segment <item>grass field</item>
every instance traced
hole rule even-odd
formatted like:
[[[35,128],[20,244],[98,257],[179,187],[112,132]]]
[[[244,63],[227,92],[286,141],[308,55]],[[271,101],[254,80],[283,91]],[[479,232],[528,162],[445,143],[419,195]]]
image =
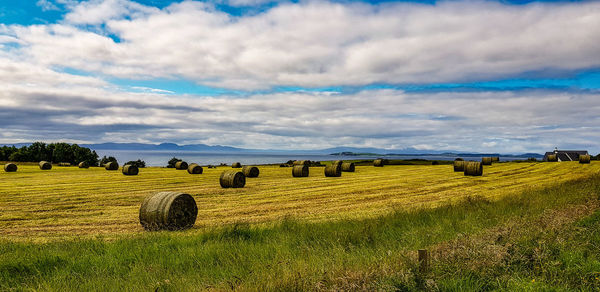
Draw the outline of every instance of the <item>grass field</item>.
[[[453,171],[450,165],[404,165],[380,167],[360,166],[355,173],[344,173],[341,178],[324,178],[322,168],[313,168],[309,178],[291,178],[291,169],[262,165],[260,178],[248,180],[245,189],[220,189],[217,177],[224,168],[208,169],[201,175],[190,175],[183,171],[161,168],[142,169],[140,175],[131,177],[97,168],[56,167],[50,171],[42,171],[33,165],[22,165],[17,173],[1,173],[0,181],[0,291],[188,291],[192,290],[307,291],[373,290],[394,291],[572,291],[600,291],[600,163],[586,165],[571,163],[498,163],[484,169],[484,177],[467,177]],[[192,193],[199,207],[198,221],[193,229],[175,232],[143,232],[137,219],[139,204],[146,194],[164,190],[175,190]],[[432,262],[428,272],[419,272],[416,249],[430,250]]]
[[[213,169],[205,168],[202,175],[191,175],[184,171],[154,167],[141,169],[139,176],[123,176],[120,171],[107,171],[102,168],[81,169],[74,167],[55,167],[49,171],[43,171],[33,165],[21,165],[16,173],[0,173],[0,237],[12,240],[40,242],[102,235],[109,238],[122,234],[143,232],[138,220],[138,212],[141,201],[149,193],[168,190],[186,192],[194,197],[200,210],[194,229],[186,234],[201,233],[204,228],[237,223],[266,223],[288,217],[316,222],[325,220],[374,218],[398,210],[438,206],[463,199],[468,196],[479,196],[494,199],[589,176],[600,171],[600,162],[582,166],[576,162],[558,163],[497,163],[484,169],[484,177],[466,177],[459,173],[453,173],[451,165],[388,166],[381,168],[358,166],[355,173],[345,173],[339,178],[325,178],[323,168],[313,167],[308,178],[291,178],[291,169],[274,166],[260,166],[260,178],[248,179],[244,189],[221,189],[218,182],[219,174],[228,167]]]

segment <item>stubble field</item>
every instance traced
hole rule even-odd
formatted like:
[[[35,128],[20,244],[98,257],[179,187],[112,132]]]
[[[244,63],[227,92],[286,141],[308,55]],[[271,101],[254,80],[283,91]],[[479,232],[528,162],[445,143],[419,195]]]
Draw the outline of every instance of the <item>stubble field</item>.
[[[204,228],[239,223],[266,223],[284,218],[292,218],[314,222],[323,220],[372,218],[400,210],[433,207],[461,200],[468,196],[495,199],[533,189],[538,189],[589,176],[600,171],[600,163],[585,165],[574,162],[557,163],[498,163],[485,167],[483,177],[468,177],[453,171],[451,165],[416,165],[375,167],[358,165],[355,173],[345,172],[338,178],[324,178],[322,167],[311,167],[309,178],[292,178],[290,168],[275,166],[260,166],[260,177],[247,179],[246,187],[241,189],[222,189],[219,185],[219,174],[230,167],[204,168],[204,174],[192,175],[183,170],[153,167],[141,169],[138,176],[125,176],[120,171],[108,171],[102,168],[81,169],[74,167],[56,167],[46,172],[33,165],[20,165],[17,173],[0,173],[0,236],[9,240],[43,242],[75,237],[92,237],[98,235],[112,237],[120,234],[144,232],[139,224],[138,213],[141,202],[147,194],[162,191],[177,191],[192,194],[199,208],[198,219],[192,233]]]

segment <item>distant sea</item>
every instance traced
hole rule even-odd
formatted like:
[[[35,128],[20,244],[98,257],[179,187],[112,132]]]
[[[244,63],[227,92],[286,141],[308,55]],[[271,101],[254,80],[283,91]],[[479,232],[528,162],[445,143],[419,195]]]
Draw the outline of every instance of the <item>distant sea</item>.
[[[189,163],[197,163],[201,165],[217,165],[221,163],[225,163],[229,165],[234,162],[239,162],[246,165],[275,164],[285,163],[289,160],[307,160],[320,161],[343,160],[365,160],[383,157],[387,159],[416,159],[439,160],[453,160],[459,157],[469,160],[480,160],[482,156],[472,156],[462,157],[459,155],[398,155],[391,156],[387,155],[377,156],[355,156],[312,154],[302,154],[292,153],[288,154],[282,153],[271,154],[267,153],[213,153],[186,151],[151,151],[113,150],[95,150],[100,157],[105,156],[114,156],[120,163],[124,163],[128,161],[141,159],[146,162],[146,166],[166,166],[168,161],[174,156]],[[515,157],[511,156],[505,157],[500,156],[500,161],[507,161],[519,159],[525,159],[522,157]]]

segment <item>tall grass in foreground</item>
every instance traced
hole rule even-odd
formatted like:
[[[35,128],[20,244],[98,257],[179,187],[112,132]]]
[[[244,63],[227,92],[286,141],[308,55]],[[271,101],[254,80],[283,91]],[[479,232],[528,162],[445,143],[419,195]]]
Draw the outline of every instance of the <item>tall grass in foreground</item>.
[[[282,220],[267,226],[236,224],[192,234],[184,232],[160,232],[121,237],[117,240],[87,239],[41,244],[4,241],[0,245],[0,290],[21,289],[52,290],[83,290],[172,291],[212,289],[273,290],[464,290],[580,289],[585,290],[600,290],[600,248],[600,215],[597,211],[600,191],[600,176],[568,182],[552,188],[527,191],[522,194],[492,202],[482,198],[471,197],[459,203],[449,204],[438,208],[399,212],[373,219],[333,221],[314,223],[292,220]],[[428,248],[434,254],[431,273],[418,275],[415,249]]]

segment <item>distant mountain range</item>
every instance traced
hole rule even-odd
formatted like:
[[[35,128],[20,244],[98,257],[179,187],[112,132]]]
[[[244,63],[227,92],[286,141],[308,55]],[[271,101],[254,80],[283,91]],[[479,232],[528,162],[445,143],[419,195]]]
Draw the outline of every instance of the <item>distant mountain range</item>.
[[[216,145],[212,146],[204,144],[178,145],[174,143],[149,144],[143,143],[101,143],[99,144],[79,144],[80,146],[89,148],[95,150],[109,151],[109,150],[132,151],[182,151],[205,152],[240,153],[244,152],[249,153],[279,153],[302,154],[324,154],[351,153],[359,155],[363,153],[382,155],[410,155],[425,156],[429,155],[450,156],[480,156],[484,155],[495,156],[526,157],[534,157],[539,158],[544,156],[537,153],[511,154],[485,153],[471,153],[458,151],[454,152],[434,150],[421,150],[413,148],[395,149],[366,148],[350,147],[338,147],[315,150],[282,150],[270,149],[266,150],[260,149],[248,149],[226,146]],[[9,146],[13,145],[17,147],[28,146],[33,143],[16,143],[14,144],[4,144]]]

